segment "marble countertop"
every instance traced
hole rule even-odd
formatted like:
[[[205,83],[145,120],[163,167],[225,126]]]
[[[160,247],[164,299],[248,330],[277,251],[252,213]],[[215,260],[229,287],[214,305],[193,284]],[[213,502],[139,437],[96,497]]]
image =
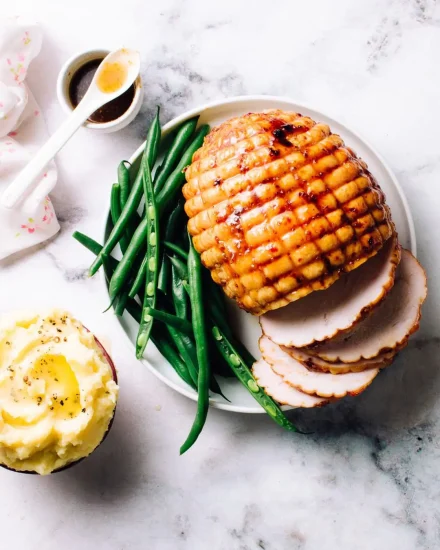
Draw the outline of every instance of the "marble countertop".
[[[363,0],[251,2],[184,0],[106,2],[79,0],[67,6],[47,0],[15,0],[10,10],[40,19],[46,35],[43,50],[31,69],[30,83],[53,132],[64,117],[55,95],[56,76],[63,62],[76,51],[94,46],[115,47],[123,43],[142,50],[145,97],[141,114],[127,129],[113,135],[101,135],[82,129],[58,156],[59,182],[52,196],[62,229],[53,241],[0,264],[0,310],[52,302],[71,309],[100,334],[107,334],[120,375],[121,397],[115,424],[109,438],[87,461],[66,472],[44,478],[0,471],[0,546],[12,550],[104,549],[109,550],[316,550],[438,549],[440,545],[440,292],[435,275],[440,272],[438,232],[440,161],[438,131],[440,124],[440,66],[436,52],[440,51],[440,4],[432,0]],[[321,109],[362,133],[387,158],[408,197],[416,224],[419,256],[432,281],[420,331],[396,363],[362,395],[318,411],[293,412],[294,420],[315,433],[306,436],[286,434],[261,415],[245,416],[211,409],[206,427],[195,448],[182,458],[177,452],[194,416],[195,404],[172,391],[134,360],[109,316],[100,314],[105,304],[99,293],[100,283],[85,276],[91,256],[73,243],[70,235],[75,228],[99,238],[103,211],[119,160],[128,156],[140,143],[157,102],[162,106],[162,122],[202,102],[221,97],[252,93],[286,95]]]

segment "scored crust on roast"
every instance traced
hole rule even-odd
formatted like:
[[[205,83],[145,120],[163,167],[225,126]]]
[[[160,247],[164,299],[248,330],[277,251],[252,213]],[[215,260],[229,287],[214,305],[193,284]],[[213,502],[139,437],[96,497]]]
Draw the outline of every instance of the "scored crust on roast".
[[[376,358],[350,363],[337,362],[333,363],[324,360],[307,352],[307,350],[290,347],[281,346],[281,348],[304,366],[310,369],[326,372],[333,374],[344,374],[350,372],[358,372],[372,368],[377,368],[381,369],[390,365],[393,361],[398,351],[392,351],[378,355]]]
[[[371,383],[373,379],[377,376],[379,369],[375,368],[368,369],[360,372],[341,374],[333,374],[315,371],[306,368],[287,353],[279,346],[273,342],[266,336],[261,336],[259,343],[261,352],[264,360],[271,365],[274,371],[283,378],[285,382],[303,392],[327,398],[341,398],[347,395],[357,395],[366,389]]]
[[[263,333],[276,343],[280,345],[299,348],[331,339],[340,333],[349,330],[383,300],[394,284],[395,272],[401,256],[400,246],[395,235],[376,255],[357,269],[344,275],[328,289],[324,292],[312,293],[301,300],[296,301],[282,308],[268,312],[260,317],[260,323]]]
[[[308,349],[311,353],[329,362],[341,362],[350,363],[373,358],[385,352],[405,347],[409,338],[418,328],[421,315],[421,307],[427,295],[427,285],[425,272],[415,257],[407,250],[402,250],[402,258],[396,273],[395,285],[385,300],[373,311],[371,315],[361,322],[352,333],[338,337],[333,340]]]
[[[265,392],[279,403],[283,405],[288,405],[294,407],[310,408],[322,406],[328,403],[327,399],[322,398],[299,391],[284,381],[282,377],[275,373],[269,364],[260,358],[252,367],[253,373],[259,385],[264,388]]]
[[[187,182],[183,188],[186,212],[189,217],[188,228],[204,265],[211,270],[212,277],[243,309],[258,315],[286,305],[316,290],[326,289],[344,273],[355,269],[377,253],[394,230],[383,193],[363,162],[344,143],[340,136],[333,134],[328,126],[296,113],[273,110],[262,113],[251,113],[226,121],[208,134],[202,147],[194,154],[193,161],[186,171]]]

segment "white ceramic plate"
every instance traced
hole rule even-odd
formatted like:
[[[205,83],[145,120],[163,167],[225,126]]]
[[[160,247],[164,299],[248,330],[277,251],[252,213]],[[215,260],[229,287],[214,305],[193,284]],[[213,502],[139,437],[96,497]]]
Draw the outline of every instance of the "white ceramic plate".
[[[341,135],[347,145],[353,149],[366,162],[385,193],[399,234],[400,243],[414,253],[416,252],[416,243],[414,225],[407,201],[393,173],[380,155],[356,133],[323,113],[284,97],[268,96],[243,96],[216,101],[191,110],[168,122],[163,128],[163,135],[167,134],[189,118],[200,114],[200,124],[207,123],[213,127],[234,116],[275,108],[299,112],[317,121],[327,123],[334,133]],[[218,395],[213,396],[210,401],[212,406],[226,410],[244,413],[260,413],[265,412],[236,378],[224,379],[220,377],[220,384],[225,395],[231,400],[230,404]],[[181,380],[168,363],[151,343],[147,346],[145,357],[142,361],[151,372],[173,389],[193,400],[197,400],[197,394]],[[241,339],[256,357],[260,356],[258,348],[258,339],[261,333],[257,318],[243,312],[231,300],[230,305],[231,321]],[[134,357],[137,325],[126,312],[122,318],[115,317],[129,344],[131,352]],[[129,160],[133,163],[139,161],[143,148],[142,144]]]

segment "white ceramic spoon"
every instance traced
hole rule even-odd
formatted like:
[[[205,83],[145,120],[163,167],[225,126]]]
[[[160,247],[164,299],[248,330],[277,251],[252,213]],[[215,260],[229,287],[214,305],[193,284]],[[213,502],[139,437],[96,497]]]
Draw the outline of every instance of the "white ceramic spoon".
[[[99,66],[96,72],[88,90],[81,101],[69,117],[26,166],[18,176],[6,189],[1,198],[2,206],[11,209],[21,202],[34,190],[39,177],[46,166],[79,128],[89,117],[94,112],[105,104],[123,94],[133,83],[139,74],[140,66],[140,57],[138,51],[122,48],[107,55]],[[44,184],[41,184],[41,196],[35,197],[42,200],[47,193],[44,189]]]

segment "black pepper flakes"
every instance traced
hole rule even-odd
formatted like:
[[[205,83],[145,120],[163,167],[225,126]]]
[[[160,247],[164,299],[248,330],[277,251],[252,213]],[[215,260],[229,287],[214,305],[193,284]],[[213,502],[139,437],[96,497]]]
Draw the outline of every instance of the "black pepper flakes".
[[[60,400],[60,405],[63,406],[64,406],[64,400]]]

